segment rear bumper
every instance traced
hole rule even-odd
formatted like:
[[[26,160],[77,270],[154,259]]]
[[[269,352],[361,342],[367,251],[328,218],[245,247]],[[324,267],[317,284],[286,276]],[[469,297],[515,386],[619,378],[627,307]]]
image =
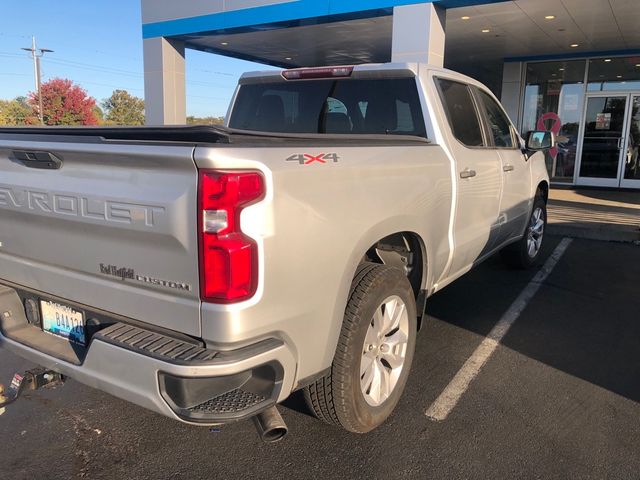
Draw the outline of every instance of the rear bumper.
[[[55,342],[60,342],[60,350],[68,349],[68,342],[45,333],[39,328],[28,323],[24,308],[16,290],[0,285],[0,345],[28,360],[65,375],[87,385],[180,421],[197,424],[218,424],[248,418],[286,398],[292,390],[296,367],[295,357],[283,341],[275,338],[266,339],[249,346],[230,351],[215,351],[137,326],[117,323],[94,334],[78,363],[56,356]]]

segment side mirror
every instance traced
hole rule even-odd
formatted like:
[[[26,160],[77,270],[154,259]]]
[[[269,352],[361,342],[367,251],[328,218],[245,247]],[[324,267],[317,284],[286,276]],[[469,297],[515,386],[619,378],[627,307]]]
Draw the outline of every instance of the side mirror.
[[[544,150],[552,148],[556,146],[556,141],[555,136],[553,132],[547,131],[532,131],[527,134],[526,143],[526,148],[531,151],[535,151]]]

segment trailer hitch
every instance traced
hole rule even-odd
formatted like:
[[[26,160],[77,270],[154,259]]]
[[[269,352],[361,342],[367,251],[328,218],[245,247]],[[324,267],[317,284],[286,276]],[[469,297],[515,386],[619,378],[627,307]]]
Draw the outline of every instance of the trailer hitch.
[[[62,374],[40,367],[23,372],[14,374],[13,378],[8,388],[6,388],[0,383],[0,416],[5,412],[5,407],[15,402],[21,396],[24,391],[34,391],[41,388],[58,386],[64,384],[65,378]]]

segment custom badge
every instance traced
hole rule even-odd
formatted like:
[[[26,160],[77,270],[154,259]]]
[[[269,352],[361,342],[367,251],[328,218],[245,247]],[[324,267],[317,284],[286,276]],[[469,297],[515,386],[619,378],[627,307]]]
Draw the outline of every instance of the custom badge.
[[[191,291],[191,286],[186,283],[160,279],[145,275],[137,274],[132,268],[126,267],[120,267],[113,265],[106,265],[102,263],[99,265],[100,273],[102,274],[116,277],[122,280],[132,280],[153,285],[165,287],[180,290]]]

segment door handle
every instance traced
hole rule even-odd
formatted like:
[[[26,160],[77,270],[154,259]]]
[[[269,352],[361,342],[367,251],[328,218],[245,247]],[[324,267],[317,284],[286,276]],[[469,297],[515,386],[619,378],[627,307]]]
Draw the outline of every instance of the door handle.
[[[503,167],[503,171],[506,172],[510,172],[514,170],[516,168],[512,165],[504,165]]]
[[[624,138],[622,137],[620,137],[618,141],[618,147],[616,148],[621,149],[623,148]]]
[[[460,178],[464,179],[471,178],[476,176],[476,171],[468,168],[467,168],[460,172]]]

